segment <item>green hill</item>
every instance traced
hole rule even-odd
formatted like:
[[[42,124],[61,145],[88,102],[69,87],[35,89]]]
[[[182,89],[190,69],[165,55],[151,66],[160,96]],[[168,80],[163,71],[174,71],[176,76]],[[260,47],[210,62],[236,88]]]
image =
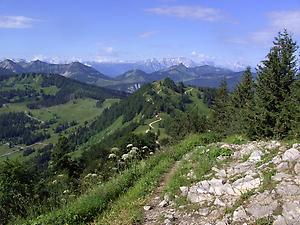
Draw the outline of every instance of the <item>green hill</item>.
[[[8,77],[1,77],[0,84],[1,88],[0,95],[0,124],[1,128],[0,135],[0,155],[1,159],[14,156],[18,156],[23,154],[27,155],[26,151],[32,153],[37,149],[44,147],[49,144],[56,144],[59,134],[67,134],[71,132],[79,126],[83,125],[102,113],[103,110],[119,100],[118,99],[126,96],[126,94],[116,91],[109,90],[86,84],[57,75],[24,74],[22,75],[16,75]]]

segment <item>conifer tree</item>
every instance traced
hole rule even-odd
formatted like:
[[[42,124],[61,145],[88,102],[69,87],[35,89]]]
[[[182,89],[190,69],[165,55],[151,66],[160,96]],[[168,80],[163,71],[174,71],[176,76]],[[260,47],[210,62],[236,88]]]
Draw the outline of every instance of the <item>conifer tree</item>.
[[[231,101],[230,100],[231,122],[231,132],[243,133],[247,133],[251,132],[251,128],[253,120],[253,115],[252,110],[253,112],[254,98],[254,84],[252,72],[249,66],[245,71],[241,80],[239,84],[235,88],[233,92],[230,97]]]
[[[271,49],[266,58],[258,68],[258,76],[256,90],[256,106],[255,110],[256,114],[255,118],[256,122],[255,132],[256,136],[275,137],[283,138],[291,129],[291,121],[292,115],[291,110],[292,104],[291,91],[292,85],[295,79],[297,69],[296,66],[296,58],[295,54],[297,50],[297,46],[289,33],[285,30],[279,33],[274,42],[274,45]]]
[[[224,134],[227,133],[228,130],[227,130],[229,122],[228,104],[229,102],[229,93],[227,83],[225,77],[221,82],[217,91],[213,108],[214,110],[214,124],[216,131],[217,131]]]

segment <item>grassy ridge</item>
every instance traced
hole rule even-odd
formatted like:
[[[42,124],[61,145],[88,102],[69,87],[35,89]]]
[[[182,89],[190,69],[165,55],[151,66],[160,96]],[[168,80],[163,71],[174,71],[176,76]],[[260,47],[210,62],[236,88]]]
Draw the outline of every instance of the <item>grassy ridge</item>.
[[[92,191],[80,197],[63,208],[24,222],[14,223],[15,224],[44,224],[83,224],[92,221],[109,207],[109,210],[104,212],[105,218],[107,221],[116,216],[113,209],[125,206],[130,202],[133,215],[140,215],[137,209],[138,204],[134,203],[133,199],[136,200],[145,196],[155,186],[163,172],[167,170],[173,163],[195,147],[203,142],[203,139],[196,135],[192,135],[178,145],[164,151],[159,152],[148,159],[140,162],[136,164],[108,182],[102,185],[97,187]],[[130,222],[136,220],[139,216],[131,216]],[[101,225],[101,217],[99,217],[99,222]],[[150,188],[145,188],[148,184]]]
[[[194,149],[196,146],[209,143],[216,140],[214,135],[208,134],[204,134],[200,135],[192,135],[186,138],[185,140],[178,144],[169,148],[168,150],[161,155],[161,159],[157,165],[150,171],[149,171],[131,188],[122,196],[115,202],[111,204],[110,208],[103,213],[96,219],[95,224],[102,225],[126,225],[137,224],[141,222],[143,217],[143,208],[142,206],[146,203],[147,197],[157,186],[161,178],[162,174],[172,167],[176,161],[180,160],[184,155]]]

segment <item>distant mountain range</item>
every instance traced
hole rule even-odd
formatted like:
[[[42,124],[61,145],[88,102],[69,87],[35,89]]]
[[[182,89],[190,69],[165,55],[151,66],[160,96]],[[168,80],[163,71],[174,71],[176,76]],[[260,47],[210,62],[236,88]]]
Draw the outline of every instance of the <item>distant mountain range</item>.
[[[155,59],[157,58],[143,60],[134,62],[96,62],[94,61],[86,62],[86,64],[90,65],[94,68],[103,73],[113,77],[117,76],[126,72],[130,70],[142,70],[146,72],[146,73],[150,73],[168,68],[172,66],[173,66],[181,64],[185,65],[187,67],[193,67],[203,65],[214,65],[210,62],[207,62],[197,63],[190,59],[183,57],[178,57],[176,58],[169,58]]]
[[[162,61],[154,60],[144,61],[144,63],[127,64],[123,64],[122,70],[129,69],[119,75],[114,77],[102,74],[103,70],[99,71],[99,65],[94,68],[79,62],[74,62],[67,64],[54,64],[45,62],[38,60],[29,62],[23,61],[16,62],[8,59],[0,62],[0,75],[4,75],[26,73],[59,74],[72,79],[78,80],[82,82],[117,90],[132,92],[140,88],[143,84],[169,77],[176,82],[183,82],[186,84],[205,87],[215,87],[219,85],[221,79],[226,78],[230,87],[233,87],[239,80],[243,72],[235,72],[229,69],[218,67],[211,65],[197,65],[193,61],[182,58],[166,59]],[[115,71],[120,70],[120,64],[117,64]],[[110,68],[114,68],[112,64]]]

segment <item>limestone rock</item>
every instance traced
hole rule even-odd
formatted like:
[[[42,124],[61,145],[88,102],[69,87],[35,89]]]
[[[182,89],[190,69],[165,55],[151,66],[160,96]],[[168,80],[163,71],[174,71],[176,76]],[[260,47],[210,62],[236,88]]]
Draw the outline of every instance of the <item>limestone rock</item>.
[[[183,187],[180,187],[181,195],[185,197],[186,196],[187,196],[189,189],[189,188],[185,186],[181,186]]]
[[[248,160],[248,161],[253,162],[257,162],[261,160],[261,157],[263,153],[261,151],[257,150],[256,150],[252,152]]]
[[[285,161],[293,161],[297,160],[300,156],[300,152],[296,149],[294,148],[290,148],[292,149],[287,150],[283,155],[282,159]]]
[[[244,208],[242,207],[244,206],[241,206],[237,208],[233,213],[233,222],[240,222],[247,218],[248,218],[248,217]]]
[[[272,215],[273,211],[277,208],[278,204],[278,202],[272,194],[271,194],[267,191],[264,192],[252,197],[249,201],[250,203],[246,209],[246,211],[256,219],[266,217],[270,215]]]
[[[168,206],[169,203],[165,200],[164,200],[159,203],[159,207],[164,207]]]
[[[287,224],[300,224],[300,201],[295,201],[291,202],[285,202],[283,206],[282,216],[283,216]]]
[[[145,211],[148,211],[152,209],[152,207],[153,206],[147,205],[143,207]]]

